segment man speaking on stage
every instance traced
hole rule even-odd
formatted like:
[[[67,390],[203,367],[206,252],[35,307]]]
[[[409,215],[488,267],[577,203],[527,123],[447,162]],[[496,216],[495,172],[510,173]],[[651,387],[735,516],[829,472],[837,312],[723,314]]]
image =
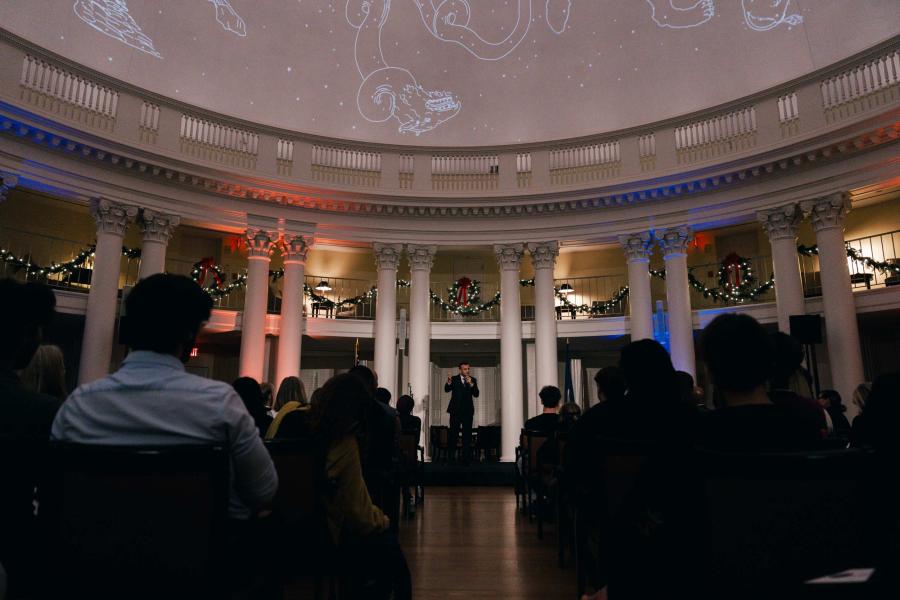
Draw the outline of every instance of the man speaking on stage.
[[[460,431],[462,427],[462,463],[468,465],[471,455],[471,434],[474,411],[474,405],[473,398],[477,398],[480,394],[477,384],[477,380],[469,374],[470,366],[468,362],[461,362],[458,366],[458,375],[448,375],[447,381],[444,387],[445,392],[451,392],[451,398],[447,411],[450,415],[450,435],[449,442],[451,450],[456,452]]]

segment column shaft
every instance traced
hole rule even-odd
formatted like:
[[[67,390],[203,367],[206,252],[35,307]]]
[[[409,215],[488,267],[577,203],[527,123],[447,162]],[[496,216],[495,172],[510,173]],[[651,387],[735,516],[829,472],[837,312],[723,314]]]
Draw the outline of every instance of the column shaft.
[[[271,255],[277,235],[275,233],[261,230],[247,230],[249,252],[244,307],[241,319],[241,340],[239,364],[239,376],[251,377],[260,382],[264,381],[265,349],[265,333],[269,280],[269,270]]]
[[[284,258],[284,270],[278,352],[276,366],[276,386],[280,386],[284,379],[291,376],[298,377],[300,373],[303,320],[305,266],[307,254],[312,243],[311,237],[297,235],[284,237],[281,247]]]
[[[623,247],[627,260],[629,295],[630,331],[631,341],[654,338],[653,325],[652,302],[649,272],[649,259],[652,249],[652,237],[649,231],[620,236],[620,242]]]
[[[97,238],[90,289],[88,297],[79,369],[79,383],[86,383],[107,376],[112,355],[117,309],[118,289],[122,251],[122,242],[128,222],[137,215],[137,208],[119,204],[103,199],[94,199],[91,205],[91,212],[98,222]]]
[[[558,251],[558,242],[546,242],[538,244],[530,244],[529,247],[535,272],[535,340],[536,366],[536,384],[538,391],[545,386],[558,386],[557,327],[555,303],[554,268]]]
[[[374,350],[374,367],[378,375],[379,386],[387,389],[396,397],[397,366],[396,342],[397,338],[397,311],[396,292],[397,272],[402,246],[398,244],[375,244],[376,263],[378,268]]]
[[[520,432],[524,424],[523,369],[519,268],[523,250],[523,244],[495,246],[495,250],[501,270],[501,460],[513,462]]]
[[[776,283],[775,289],[779,331],[790,333],[789,315],[801,315],[805,313],[805,305],[798,256],[796,248],[796,234],[801,218],[801,214],[796,205],[792,204],[758,213],[758,217],[769,238],[772,251],[773,269]]]
[[[409,384],[415,401],[414,414],[423,420],[423,431],[427,431],[427,408],[430,404],[430,387],[431,383],[430,360],[430,273],[436,248],[432,246],[423,246],[409,245],[407,249],[411,271],[409,341],[408,355],[409,359]]]
[[[849,208],[849,202],[845,195],[838,194],[816,201],[804,204],[804,212],[810,213],[815,231],[818,248],[827,345],[830,359],[833,386],[841,395],[850,411],[856,410],[849,401],[857,385],[864,382],[864,373],[854,296],[850,286],[848,262],[843,234],[843,217]]]
[[[693,235],[689,228],[682,227],[665,230],[659,233],[659,242],[663,249],[666,268],[666,290],[669,328],[670,353],[675,370],[685,371],[695,377],[696,373],[693,334],[693,328],[687,265],[687,245]]]

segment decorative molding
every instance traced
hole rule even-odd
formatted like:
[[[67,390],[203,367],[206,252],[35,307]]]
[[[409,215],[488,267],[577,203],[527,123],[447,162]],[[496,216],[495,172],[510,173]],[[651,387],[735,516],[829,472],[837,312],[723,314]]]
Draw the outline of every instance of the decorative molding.
[[[376,266],[378,270],[391,270],[396,271],[399,265],[403,248],[403,244],[393,243],[375,243],[373,247],[375,255]]]
[[[643,231],[619,236],[619,241],[622,246],[628,262],[638,261],[641,262],[648,262],[652,253],[653,239],[652,233],[648,231]]]
[[[654,236],[663,252],[665,258],[672,256],[686,255],[688,245],[693,238],[693,232],[691,228],[687,226],[682,226],[665,229],[655,230]]]
[[[534,269],[552,269],[555,267],[557,258],[559,253],[559,241],[549,241],[547,242],[528,243],[528,247],[531,257]]]
[[[832,228],[843,228],[843,217],[850,209],[849,193],[839,192],[817,199],[804,201],[800,204],[804,214],[810,217],[813,229],[817,232]]]
[[[247,228],[246,235],[248,247],[248,258],[261,258],[270,259],[271,255],[275,248],[279,237],[277,233],[263,229]]]
[[[309,251],[315,243],[314,236],[298,234],[285,234],[281,240],[279,246],[285,263],[291,262],[305,264]]]
[[[426,245],[408,244],[406,248],[411,271],[430,271],[433,265],[433,260],[437,250],[437,246],[433,245]]]
[[[0,203],[6,200],[9,191],[18,185],[18,176],[11,173],[0,171]]]
[[[143,240],[157,242],[167,245],[172,235],[175,228],[180,224],[181,218],[179,215],[161,213],[155,210],[145,208],[140,210],[138,217],[138,223],[143,235]]]
[[[757,218],[771,241],[782,239],[788,239],[795,240],[797,236],[797,232],[803,216],[797,204],[792,203],[777,208],[759,211],[757,214]]]
[[[107,233],[123,237],[127,229],[129,222],[137,216],[138,212],[138,208],[134,206],[119,203],[103,198],[92,198],[90,204],[90,212],[97,222],[97,233]]]
[[[500,244],[494,245],[494,252],[501,270],[504,271],[514,270],[518,272],[520,268],[521,262],[524,252],[524,244],[520,243],[514,244]]]

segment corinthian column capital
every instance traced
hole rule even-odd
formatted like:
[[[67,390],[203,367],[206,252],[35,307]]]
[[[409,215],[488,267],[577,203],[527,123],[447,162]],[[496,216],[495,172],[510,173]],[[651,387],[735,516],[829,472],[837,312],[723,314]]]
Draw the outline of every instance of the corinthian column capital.
[[[635,261],[648,262],[652,251],[653,235],[648,231],[619,235],[619,241],[622,246],[628,262]]]
[[[123,237],[126,231],[129,222],[137,216],[138,208],[134,206],[119,203],[103,198],[92,198],[90,205],[90,212],[97,222],[97,233],[109,233]]]
[[[305,264],[309,251],[314,244],[314,239],[311,235],[293,234],[288,233],[284,235],[280,243],[281,252],[285,262],[295,262]]]
[[[759,211],[757,215],[758,220],[769,237],[770,241],[774,241],[780,239],[795,239],[797,235],[797,230],[802,219],[802,214],[797,204],[789,204],[777,208]]]
[[[524,244],[520,243],[514,244],[498,244],[494,246],[494,252],[501,270],[504,271],[513,270],[518,271],[520,267],[522,258],[524,253]]]
[[[686,254],[688,245],[693,239],[693,232],[691,228],[687,226],[681,226],[679,227],[669,228],[655,231],[654,235],[663,251],[665,257],[681,255]]]
[[[278,240],[278,235],[276,232],[257,228],[248,228],[246,231],[246,236],[248,247],[248,256],[251,258],[270,258]]]
[[[376,243],[373,245],[375,256],[376,265],[378,270],[397,270],[401,257],[403,248],[402,244],[394,243]]]
[[[406,249],[411,271],[430,271],[433,265],[433,260],[437,250],[437,247],[433,245],[426,245],[408,244]]]
[[[559,252],[559,241],[549,241],[547,242],[528,243],[528,249],[530,253],[533,266],[536,269],[554,269]]]
[[[850,210],[850,202],[849,195],[845,193],[836,193],[818,199],[803,201],[801,205],[803,212],[811,218],[812,226],[816,232],[832,228],[842,228],[844,215]]]
[[[153,241],[168,244],[174,230],[180,223],[180,216],[173,214],[164,214],[152,209],[145,208],[140,210],[138,221],[139,226],[142,232],[144,241]]]

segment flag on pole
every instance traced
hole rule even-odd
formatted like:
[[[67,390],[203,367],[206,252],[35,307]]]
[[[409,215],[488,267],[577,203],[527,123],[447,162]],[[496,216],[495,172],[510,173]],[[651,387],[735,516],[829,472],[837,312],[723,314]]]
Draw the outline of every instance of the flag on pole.
[[[565,403],[575,403],[575,397],[572,372],[572,368],[569,344],[569,339],[566,337],[565,356],[564,392],[563,397]]]
[[[354,357],[354,366],[358,366],[360,364],[359,353],[359,338],[356,338],[355,342]]]

